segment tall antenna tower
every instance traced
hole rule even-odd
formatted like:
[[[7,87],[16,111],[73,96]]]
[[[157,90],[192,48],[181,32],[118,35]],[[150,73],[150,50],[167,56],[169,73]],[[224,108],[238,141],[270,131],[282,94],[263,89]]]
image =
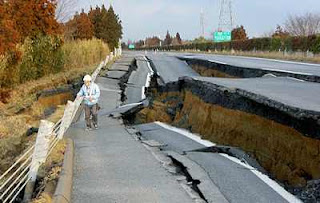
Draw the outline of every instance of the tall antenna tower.
[[[203,9],[201,9],[200,16],[200,23],[201,33],[201,37],[204,37],[205,35],[205,33],[204,28],[205,30],[204,25],[204,14]]]
[[[220,10],[218,31],[232,31],[234,25],[234,21],[232,7],[232,0],[220,0]]]

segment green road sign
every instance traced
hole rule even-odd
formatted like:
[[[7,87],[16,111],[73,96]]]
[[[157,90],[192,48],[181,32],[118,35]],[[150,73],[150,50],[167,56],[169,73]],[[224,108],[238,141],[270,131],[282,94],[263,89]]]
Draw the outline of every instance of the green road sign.
[[[128,48],[131,49],[135,49],[135,45],[134,44],[130,44]]]
[[[214,32],[214,42],[226,42],[231,41],[231,32]]]

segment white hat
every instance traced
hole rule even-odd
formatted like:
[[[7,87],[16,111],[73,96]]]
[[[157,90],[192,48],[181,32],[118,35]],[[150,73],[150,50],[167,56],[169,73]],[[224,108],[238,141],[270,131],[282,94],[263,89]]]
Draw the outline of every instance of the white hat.
[[[92,79],[90,75],[85,75],[83,79],[83,81],[91,81]]]

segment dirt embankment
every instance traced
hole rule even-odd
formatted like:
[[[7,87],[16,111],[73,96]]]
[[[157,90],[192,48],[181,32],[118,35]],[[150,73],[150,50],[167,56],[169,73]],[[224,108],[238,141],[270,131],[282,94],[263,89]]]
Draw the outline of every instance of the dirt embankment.
[[[56,82],[52,82],[55,84],[50,84],[51,80],[45,81],[34,81],[27,86],[19,87],[11,91],[7,98],[7,102],[0,106],[0,173],[3,172],[11,166],[12,160],[16,160],[19,155],[33,143],[34,143],[40,120],[42,119],[46,119],[52,122],[57,122],[62,117],[64,110],[64,106],[68,100],[73,100],[77,91],[79,90],[84,72],[69,80],[63,78]],[[56,83],[57,87],[53,87]]]
[[[244,99],[239,96],[232,96],[230,92],[212,88],[206,89],[205,85],[194,84],[192,81],[185,80],[177,83],[171,83],[157,90],[151,89],[152,94],[150,106],[140,111],[130,120],[135,123],[142,123],[158,121],[164,122],[190,130],[201,135],[205,139],[212,141],[218,144],[239,147],[256,159],[262,167],[268,171],[269,175],[281,182],[289,189],[294,192],[298,192],[300,197],[302,193],[306,196],[314,196],[316,191],[320,186],[319,182],[320,178],[320,140],[315,128],[320,128],[316,121],[309,121],[310,123],[304,123],[307,127],[303,128],[293,125],[295,122],[299,123],[299,118],[282,111],[279,106],[270,107],[265,104],[257,105],[255,100],[248,101],[244,104]],[[241,103],[242,108],[235,108],[237,103]],[[275,119],[278,113],[279,119]],[[301,121],[306,119],[300,117]],[[286,120],[291,122],[280,122]]]

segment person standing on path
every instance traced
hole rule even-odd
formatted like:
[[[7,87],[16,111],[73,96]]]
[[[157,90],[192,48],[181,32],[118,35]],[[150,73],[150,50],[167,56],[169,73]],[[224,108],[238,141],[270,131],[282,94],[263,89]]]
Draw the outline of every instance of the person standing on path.
[[[92,124],[95,129],[99,128],[98,127],[98,120],[97,116],[98,108],[98,103],[100,95],[100,90],[98,85],[93,82],[92,83],[92,79],[90,75],[85,75],[83,79],[84,83],[80,90],[77,94],[77,97],[82,97],[84,102],[85,117],[86,125],[86,130],[88,130],[92,129]]]

